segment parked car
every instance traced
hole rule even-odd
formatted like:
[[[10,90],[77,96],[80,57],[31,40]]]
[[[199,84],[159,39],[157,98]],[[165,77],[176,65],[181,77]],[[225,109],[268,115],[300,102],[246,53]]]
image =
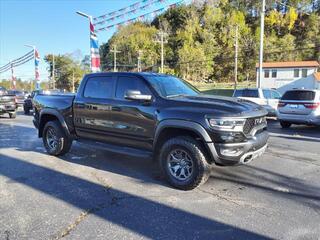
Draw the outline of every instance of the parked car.
[[[207,95],[203,95],[188,83],[173,76],[153,73],[95,73],[87,75],[83,79],[76,95],[45,95],[39,94],[34,97],[34,123],[46,149],[49,154],[58,156],[68,152],[74,140],[90,140],[94,143],[98,141],[111,144],[116,148],[121,148],[123,153],[128,154],[132,151],[142,151],[149,154],[160,163],[161,168],[168,182],[175,187],[186,190],[193,189],[208,180],[211,164],[230,165],[245,164],[258,157],[266,150],[268,136],[266,118],[267,111],[262,107],[254,103],[235,98]]]
[[[268,116],[275,117],[277,116],[277,107],[280,97],[281,99],[281,94],[275,90],[274,89],[256,88],[245,88],[243,89],[238,89],[234,91],[233,96],[234,97],[236,97],[254,102],[264,107],[268,112]]]
[[[278,118],[282,127],[285,128],[289,128],[293,124],[299,124],[316,125],[320,126],[320,90],[310,90],[301,89],[297,90],[290,90],[284,93],[278,105],[278,109],[279,113]]]
[[[16,110],[17,106],[16,101],[16,97],[13,95],[8,94],[7,90],[5,88],[1,87],[0,88],[0,115],[6,114],[6,113],[8,114],[10,118],[16,118]]]
[[[33,100],[34,96],[35,96],[39,93],[46,95],[55,94],[62,94],[63,92],[63,91],[55,89],[53,90],[36,90],[32,91],[32,93],[28,95],[28,96],[24,101],[23,107],[24,111],[24,114],[28,115],[29,113],[30,115],[30,111],[33,110]]]
[[[25,95],[24,92],[17,90],[8,90],[8,94],[13,95],[17,96],[16,97],[16,99],[18,107],[20,106],[24,106],[23,105],[25,99]]]

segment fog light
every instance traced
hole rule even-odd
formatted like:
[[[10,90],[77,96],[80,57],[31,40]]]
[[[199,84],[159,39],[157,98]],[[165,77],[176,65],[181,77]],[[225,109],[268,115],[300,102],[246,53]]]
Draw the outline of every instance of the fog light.
[[[234,138],[233,134],[229,134],[231,135],[222,135],[220,136],[223,141],[229,142],[233,142]]]
[[[240,149],[242,148],[235,148],[237,149],[231,148],[227,148],[223,149],[223,147],[220,151],[221,154],[225,156],[238,156],[244,152]]]

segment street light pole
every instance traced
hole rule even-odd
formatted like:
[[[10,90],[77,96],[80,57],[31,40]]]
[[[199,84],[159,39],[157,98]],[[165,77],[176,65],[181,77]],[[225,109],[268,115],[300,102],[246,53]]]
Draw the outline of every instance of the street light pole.
[[[89,21],[90,26],[92,21],[92,16],[87,14],[80,11],[76,11],[77,14],[88,19]],[[91,57],[90,66],[91,71],[92,69],[92,55],[90,55]],[[90,39],[91,37],[91,29],[90,31]],[[90,51],[91,53],[91,48]]]
[[[52,56],[52,88],[55,89],[55,58],[53,53]]]
[[[238,25],[236,25],[235,34],[235,64],[234,75],[235,73],[234,80],[234,88],[236,91],[237,87],[237,83],[238,67]]]
[[[257,86],[259,89],[261,86],[262,75],[263,65],[263,49],[264,31],[264,24],[265,6],[265,0],[262,0],[261,18],[260,27],[260,44],[259,61],[259,74]]]

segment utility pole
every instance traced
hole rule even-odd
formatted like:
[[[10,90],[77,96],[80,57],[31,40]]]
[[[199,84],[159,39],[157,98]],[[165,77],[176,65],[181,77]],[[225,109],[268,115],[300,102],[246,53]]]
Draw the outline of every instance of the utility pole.
[[[234,75],[235,73],[234,80],[234,88],[236,91],[237,85],[237,81],[238,65],[238,25],[236,25],[235,34],[235,64]]]
[[[11,71],[12,85],[12,89],[15,90],[16,88],[16,78],[14,74],[14,70],[12,62],[10,60]]]
[[[55,88],[55,58],[53,53],[52,55],[52,86],[54,90]]]
[[[137,69],[138,67],[137,71],[139,72],[143,71],[141,69],[141,60],[142,50],[139,50],[138,53],[138,65]]]
[[[165,38],[166,35],[167,37],[167,33],[161,30],[158,34],[158,35],[160,38],[161,39],[155,42],[157,42],[161,44],[161,73],[165,72],[164,71],[164,43],[168,43],[167,42],[164,38]]]
[[[74,68],[72,71],[72,92],[75,93],[75,85],[74,72]]]
[[[113,52],[114,56],[114,72],[117,72],[117,66],[116,68],[117,60],[117,53],[120,53],[120,51],[117,51],[117,45],[114,45],[113,51],[112,49],[110,52]]]
[[[259,89],[261,86],[262,75],[263,65],[263,49],[264,31],[264,24],[265,6],[265,0],[262,0],[261,18],[260,23],[260,44],[259,61],[259,74],[257,86]]]

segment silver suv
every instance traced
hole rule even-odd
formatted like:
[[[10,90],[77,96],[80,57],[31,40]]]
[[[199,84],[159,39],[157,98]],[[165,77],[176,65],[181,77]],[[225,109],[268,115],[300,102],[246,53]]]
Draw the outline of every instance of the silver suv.
[[[278,118],[282,127],[285,128],[289,128],[293,124],[299,124],[316,125],[320,126],[320,90],[308,90],[301,89],[297,90],[290,90],[285,92],[278,104]]]

